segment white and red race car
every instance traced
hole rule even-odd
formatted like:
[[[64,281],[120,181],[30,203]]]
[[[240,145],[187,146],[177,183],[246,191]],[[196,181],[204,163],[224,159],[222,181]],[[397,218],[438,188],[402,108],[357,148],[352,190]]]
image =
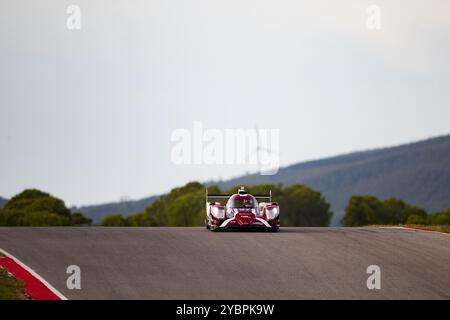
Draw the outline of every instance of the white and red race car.
[[[244,187],[240,187],[237,194],[230,195],[216,194],[208,194],[208,190],[206,190],[206,217],[205,222],[206,228],[212,231],[231,229],[258,229],[274,231],[278,231],[280,224],[279,225],[280,210],[278,204],[272,201],[271,190],[269,195],[254,195],[248,194]],[[217,199],[220,198],[229,198],[225,206],[219,202],[210,202],[209,199]],[[262,202],[258,204],[256,198],[269,199],[269,202]]]

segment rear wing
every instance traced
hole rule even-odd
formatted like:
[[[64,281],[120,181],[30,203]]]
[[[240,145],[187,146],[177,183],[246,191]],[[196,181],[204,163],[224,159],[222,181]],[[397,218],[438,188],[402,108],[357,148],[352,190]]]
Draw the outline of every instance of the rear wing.
[[[206,189],[205,195],[205,199],[207,203],[209,199],[210,198],[229,198],[234,194],[210,194],[208,193],[208,189]],[[270,189],[268,195],[252,194],[253,197],[261,199],[269,199],[269,202],[272,202],[272,193]]]

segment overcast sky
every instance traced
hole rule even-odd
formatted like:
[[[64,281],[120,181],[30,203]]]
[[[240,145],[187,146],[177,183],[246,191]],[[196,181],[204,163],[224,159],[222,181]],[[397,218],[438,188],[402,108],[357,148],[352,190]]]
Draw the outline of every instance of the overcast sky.
[[[0,6],[0,196],[10,197],[26,188],[33,187],[47,191],[63,199],[71,206],[118,200],[122,197],[138,198],[167,191],[190,180],[224,179],[254,170],[254,166],[230,165],[175,165],[171,160],[171,133],[178,128],[192,129],[195,120],[202,121],[205,128],[280,128],[280,161],[282,165],[354,151],[404,143],[450,132],[450,0],[417,1],[405,0],[376,1],[222,0],[46,1],[1,0]],[[68,30],[66,9],[71,3],[81,7],[81,30]],[[373,3],[381,8],[381,30],[368,30],[366,9]]]

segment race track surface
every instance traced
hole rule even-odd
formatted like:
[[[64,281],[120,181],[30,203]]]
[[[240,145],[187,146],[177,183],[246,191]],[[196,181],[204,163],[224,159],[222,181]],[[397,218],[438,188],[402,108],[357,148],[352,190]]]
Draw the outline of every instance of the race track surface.
[[[237,232],[212,233],[203,228],[105,228],[99,227],[71,228],[64,227],[48,228],[14,228],[0,227],[0,247],[15,256],[43,277],[69,299],[419,299],[450,299],[450,235],[431,232],[389,228],[283,228],[279,233]],[[69,265],[78,265],[81,269],[81,290],[68,290],[66,286],[67,277],[66,270]],[[381,269],[381,290],[368,290],[366,284],[367,277],[366,270],[369,265],[378,265]]]

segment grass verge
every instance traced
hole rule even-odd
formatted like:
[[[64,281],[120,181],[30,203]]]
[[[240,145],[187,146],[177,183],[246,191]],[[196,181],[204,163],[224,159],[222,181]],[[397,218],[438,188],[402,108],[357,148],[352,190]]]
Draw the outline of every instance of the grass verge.
[[[399,227],[414,228],[424,230],[441,232],[450,234],[450,225],[372,225],[370,226],[377,227]]]
[[[27,294],[24,285],[22,281],[9,274],[7,270],[1,267],[0,268],[0,300],[28,300],[31,298]],[[0,258],[5,257],[0,251]]]
[[[446,233],[450,233],[450,225],[400,225],[403,227],[408,227],[415,228],[432,231],[436,231]]]
[[[0,267],[0,300],[28,300],[30,299],[26,292],[23,282],[9,274],[6,269]]]

